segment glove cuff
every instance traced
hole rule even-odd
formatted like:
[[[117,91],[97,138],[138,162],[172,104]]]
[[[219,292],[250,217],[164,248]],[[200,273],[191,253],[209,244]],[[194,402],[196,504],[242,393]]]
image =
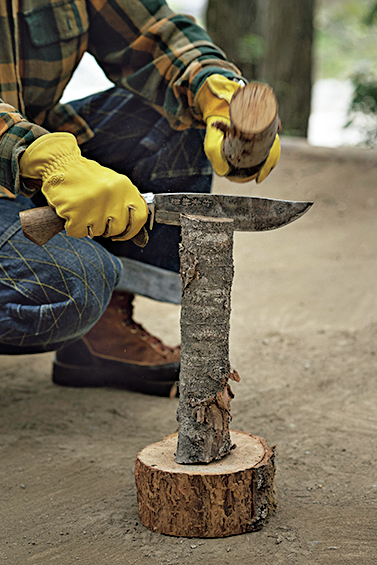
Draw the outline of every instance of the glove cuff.
[[[222,75],[214,74],[209,76],[200,88],[195,98],[195,104],[196,110],[203,115],[203,121],[206,122],[208,118],[212,116],[229,118],[229,106],[232,96],[238,89],[242,87],[242,84],[231,80]]]
[[[23,154],[20,160],[20,172],[22,177],[46,180],[53,172],[54,173],[59,165],[64,162],[77,160],[81,155],[75,136],[69,133],[62,132],[60,133],[50,133],[37,138],[26,150]]]

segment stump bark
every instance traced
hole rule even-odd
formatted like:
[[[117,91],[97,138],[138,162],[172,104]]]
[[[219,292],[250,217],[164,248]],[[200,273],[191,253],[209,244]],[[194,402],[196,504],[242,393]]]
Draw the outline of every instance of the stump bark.
[[[152,531],[175,536],[207,538],[230,536],[259,530],[268,520],[276,505],[273,484],[275,470],[274,461],[274,452],[263,438],[242,432],[231,431],[231,440],[236,447],[224,458],[206,465],[178,465],[174,459],[177,442],[177,434],[173,434],[154,444],[147,446],[138,454],[135,465],[135,479],[137,488],[139,515],[141,522]]]

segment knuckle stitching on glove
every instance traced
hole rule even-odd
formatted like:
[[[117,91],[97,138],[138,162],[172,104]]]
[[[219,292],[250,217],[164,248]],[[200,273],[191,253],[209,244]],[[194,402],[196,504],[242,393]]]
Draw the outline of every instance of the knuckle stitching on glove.
[[[65,174],[63,173],[58,173],[54,174],[54,172],[51,177],[46,181],[47,183],[53,186],[55,186],[59,184],[64,181],[65,177]]]
[[[45,165],[44,169],[42,173],[42,178],[46,180],[48,176],[55,174],[57,168],[70,162],[77,161],[77,155],[72,153],[70,154],[65,154],[55,157],[46,165]]]

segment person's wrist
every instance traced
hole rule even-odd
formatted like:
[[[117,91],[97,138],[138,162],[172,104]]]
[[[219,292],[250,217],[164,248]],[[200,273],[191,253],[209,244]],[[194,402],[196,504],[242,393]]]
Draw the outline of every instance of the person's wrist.
[[[21,176],[28,179],[40,179],[45,180],[46,175],[50,175],[63,160],[80,158],[81,152],[74,135],[67,132],[59,132],[57,133],[48,133],[36,139],[25,151],[20,159],[19,163]]]
[[[235,92],[244,85],[244,81],[242,79],[238,80],[231,80],[224,76],[217,74],[213,74],[208,77],[200,88],[195,99],[195,104],[198,111],[202,114],[204,122],[207,122],[208,118],[213,116],[229,118],[229,107],[230,101]]]

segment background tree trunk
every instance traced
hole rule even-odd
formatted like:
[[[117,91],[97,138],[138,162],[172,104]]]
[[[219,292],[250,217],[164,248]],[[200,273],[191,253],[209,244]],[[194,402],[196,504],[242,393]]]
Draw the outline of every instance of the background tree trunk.
[[[313,22],[315,0],[208,0],[206,20],[207,30],[213,41],[223,49],[230,60],[239,67],[247,79],[265,81],[274,89],[279,105],[279,114],[282,124],[282,132],[287,135],[307,137],[311,102]]]
[[[307,135],[311,101],[312,73],[313,20],[315,0],[267,0],[267,4],[265,36],[266,40],[266,49],[260,71],[260,78],[268,83],[275,91],[279,104],[279,113],[282,123],[282,129],[284,134],[306,137]]]
[[[250,80],[258,77],[258,70],[259,60],[263,53],[264,48],[263,29],[263,9],[261,0],[208,0],[206,16],[206,25],[208,32],[215,44],[219,45],[225,52],[228,58],[241,69],[245,77]]]

